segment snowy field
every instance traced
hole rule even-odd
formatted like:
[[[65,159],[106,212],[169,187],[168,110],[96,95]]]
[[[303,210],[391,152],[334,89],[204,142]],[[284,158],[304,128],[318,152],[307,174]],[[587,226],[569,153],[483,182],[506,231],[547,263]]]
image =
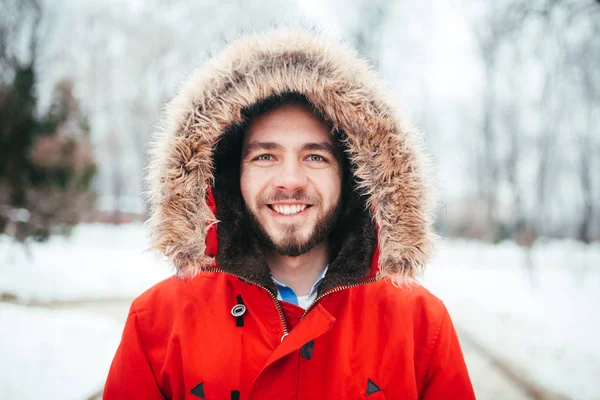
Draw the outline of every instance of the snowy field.
[[[425,285],[445,302],[458,328],[466,331],[488,346],[495,354],[515,365],[522,374],[549,389],[576,399],[600,399],[600,246],[596,244],[588,246],[575,242],[551,242],[533,247],[531,254],[534,267],[530,276],[524,251],[513,243],[504,243],[495,246],[465,241],[443,241],[438,247],[438,254],[430,265],[424,281]]]
[[[122,326],[115,321],[83,311],[59,310],[51,310],[31,307],[27,308],[10,304],[0,304],[0,399],[65,399],[82,400],[86,399],[103,386],[108,370],[121,336]]]
[[[85,225],[78,227],[70,238],[54,237],[49,243],[31,245],[31,257],[10,242],[7,237],[0,236],[0,295],[26,303],[95,301],[121,299],[130,300],[155,283],[171,275],[172,270],[149,252],[145,230],[140,224],[122,226],[98,225]],[[50,309],[0,303],[0,399],[49,399],[84,400],[102,388],[112,359],[119,343],[123,327],[121,322],[102,314],[82,310]]]
[[[148,251],[149,245],[146,232],[141,224],[134,224],[117,226],[109,225],[91,224],[77,227],[70,238],[54,237],[47,243],[33,244],[30,259],[25,251],[11,244],[7,237],[0,236],[0,292],[12,294],[23,300],[48,301],[58,301],[78,299],[128,298],[136,296],[155,283],[171,275],[173,271],[167,264],[161,263],[158,257]]]
[[[459,330],[467,332],[489,347],[497,355],[513,363],[522,374],[548,388],[576,399],[600,399],[600,245],[587,246],[567,241],[544,243],[534,247],[531,253],[534,269],[531,275],[527,267],[525,253],[511,242],[495,246],[463,241],[441,241],[437,255],[429,268],[423,283],[446,303]],[[145,250],[148,246],[144,227],[135,224],[126,226],[85,225],[76,229],[71,239],[55,238],[48,243],[32,245],[30,258],[22,251],[13,247],[5,237],[0,237],[0,292],[25,302],[131,299],[156,282],[170,275],[173,270]],[[102,387],[123,326],[114,319],[83,310],[59,310],[0,303],[0,397],[15,399],[45,398],[83,400]]]

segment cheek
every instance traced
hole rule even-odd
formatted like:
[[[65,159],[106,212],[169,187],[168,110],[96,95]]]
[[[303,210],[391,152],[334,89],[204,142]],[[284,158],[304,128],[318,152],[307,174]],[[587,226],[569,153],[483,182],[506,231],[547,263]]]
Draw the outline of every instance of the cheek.
[[[333,172],[327,174],[320,179],[320,191],[323,196],[324,203],[331,205],[336,204],[340,201],[341,195],[341,176],[337,172],[331,171]]]
[[[251,194],[250,180],[247,172],[242,169],[240,172],[240,188],[243,199],[246,204],[248,204],[249,199],[252,197]]]
[[[242,168],[240,172],[240,188],[243,199],[248,206],[254,206],[256,202],[256,199],[260,191],[260,187],[262,187],[262,180],[264,180],[264,174],[257,173],[251,169]]]
[[[335,185],[332,185],[333,190],[332,191],[331,196],[332,203],[337,204],[340,200],[341,202],[341,182],[337,181]]]

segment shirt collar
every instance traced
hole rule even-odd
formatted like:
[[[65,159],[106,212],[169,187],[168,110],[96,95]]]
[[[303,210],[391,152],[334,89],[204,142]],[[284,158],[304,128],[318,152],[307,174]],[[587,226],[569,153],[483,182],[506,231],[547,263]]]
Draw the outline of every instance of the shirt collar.
[[[323,279],[327,271],[328,267],[328,264],[323,270],[314,283],[309,291],[308,296],[312,296],[316,290],[316,288],[321,280]],[[272,279],[278,288],[288,288],[288,286],[278,280],[274,277],[272,275]]]

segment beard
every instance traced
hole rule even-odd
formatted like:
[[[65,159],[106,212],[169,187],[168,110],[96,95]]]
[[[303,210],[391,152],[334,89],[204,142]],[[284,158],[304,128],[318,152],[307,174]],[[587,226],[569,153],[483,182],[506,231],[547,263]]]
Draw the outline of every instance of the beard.
[[[278,244],[266,230],[258,215],[254,212],[246,205],[245,209],[251,225],[258,237],[259,241],[265,250],[274,252],[279,255],[290,257],[296,257],[308,252],[321,243],[326,240],[334,228],[336,224],[342,209],[341,201],[337,201],[336,205],[325,211],[324,215],[319,216],[309,236],[305,239],[300,236],[300,228],[296,223],[285,227],[281,235],[283,239]],[[312,204],[312,207],[321,207],[322,202],[320,198],[304,196],[304,192],[297,192],[292,197],[280,192],[276,192],[273,196],[260,198],[257,202],[258,209],[274,202],[286,200],[293,200],[300,201]]]

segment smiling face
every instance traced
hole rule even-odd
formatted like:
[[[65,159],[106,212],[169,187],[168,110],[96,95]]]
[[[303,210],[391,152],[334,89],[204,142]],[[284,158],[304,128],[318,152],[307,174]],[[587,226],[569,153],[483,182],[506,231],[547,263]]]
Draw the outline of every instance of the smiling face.
[[[285,105],[258,117],[250,125],[243,145],[240,175],[240,187],[247,209],[264,240],[278,254],[292,257],[304,254],[325,240],[335,224],[340,208],[342,174],[338,151],[332,140],[328,127],[306,107],[298,105]]]

